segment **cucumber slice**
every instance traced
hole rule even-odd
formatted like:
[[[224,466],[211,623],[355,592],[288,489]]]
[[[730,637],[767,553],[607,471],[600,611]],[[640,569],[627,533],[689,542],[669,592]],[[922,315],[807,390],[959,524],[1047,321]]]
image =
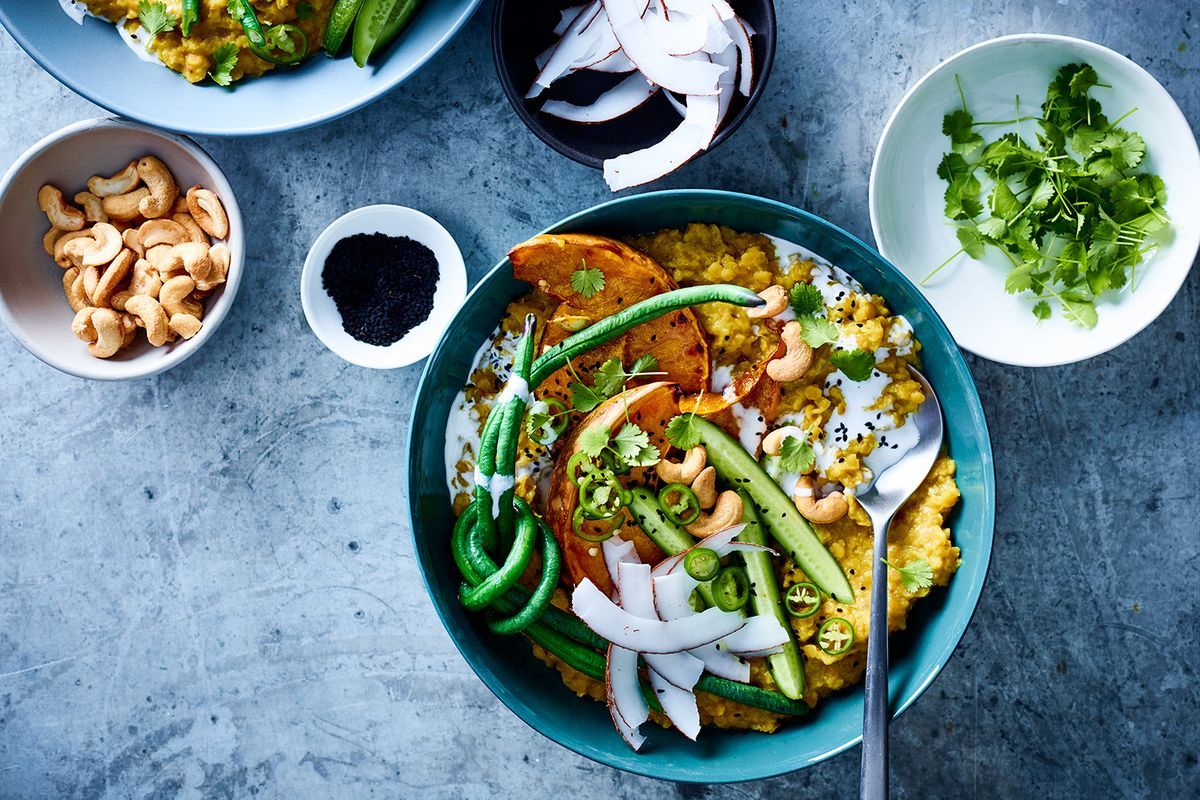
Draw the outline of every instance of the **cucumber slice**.
[[[342,48],[345,40],[353,25],[364,0],[337,0],[331,12],[323,42],[323,49],[331,56],[336,56]]]
[[[795,700],[801,699],[805,688],[805,672],[792,627],[782,606],[780,592],[770,555],[764,551],[750,550],[741,553],[751,585],[751,604],[756,615],[773,615],[788,633],[788,639],[781,652],[767,657],[768,666],[779,691],[789,698]],[[739,541],[762,546],[767,546],[766,535],[750,495],[742,489],[739,493],[743,500],[745,528],[739,536]]]
[[[385,47],[405,26],[421,4],[421,0],[363,0],[355,25],[351,50],[354,61],[360,67],[365,67],[370,56]]]
[[[820,541],[812,527],[798,512],[793,502],[738,441],[712,422],[696,415],[691,421],[692,430],[698,434],[707,451],[708,461],[727,484],[744,489],[750,497],[763,523],[776,541],[817,586],[828,594],[845,603],[854,602],[852,589],[840,565]]]

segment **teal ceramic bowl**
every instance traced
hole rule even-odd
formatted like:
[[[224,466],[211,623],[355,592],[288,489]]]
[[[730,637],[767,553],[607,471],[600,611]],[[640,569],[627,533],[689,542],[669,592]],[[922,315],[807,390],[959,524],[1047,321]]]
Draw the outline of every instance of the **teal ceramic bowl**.
[[[407,28],[376,62],[359,70],[347,54],[334,60],[318,53],[297,68],[276,70],[261,78],[240,81],[227,90],[207,82],[194,86],[160,64],[143,61],[123,42],[114,25],[91,17],[79,26],[52,0],[13,2],[0,2],[0,23],[35,61],[66,86],[109,111],[156,127],[189,134],[224,136],[268,134],[304,128],[339,117],[374,101],[409,77],[446,45],[476,9],[482,0],[426,0]]]
[[[497,638],[459,605],[456,594],[460,579],[448,550],[452,521],[443,460],[446,420],[454,398],[467,376],[475,351],[493,330],[506,303],[531,288],[512,277],[510,262],[505,258],[475,287],[428,361],[416,396],[409,441],[407,486],[416,557],[437,613],[465,659],[496,696],[527,724],[554,741],[594,761],[634,773],[673,781],[717,783],[763,779],[810,766],[853,746],[861,740],[862,687],[831,695],[811,714],[770,735],[705,729],[694,744],[673,731],[654,728],[640,753],[632,752],[616,733],[605,706],[571,694],[532,654],[526,640]],[[907,630],[893,637],[890,688],[897,716],[909,707],[930,685],[950,657],[970,621],[983,587],[992,548],[995,500],[992,452],[984,415],[972,377],[947,328],[912,283],[866,244],[823,220],[785,204],[753,196],[709,190],[653,192],[614,200],[567,218],[547,230],[627,235],[700,221],[771,234],[802,245],[842,267],[910,320],[923,346],[923,366],[945,409],[949,452],[957,461],[962,500],[950,521],[963,564],[948,588],[936,590],[916,608]]]

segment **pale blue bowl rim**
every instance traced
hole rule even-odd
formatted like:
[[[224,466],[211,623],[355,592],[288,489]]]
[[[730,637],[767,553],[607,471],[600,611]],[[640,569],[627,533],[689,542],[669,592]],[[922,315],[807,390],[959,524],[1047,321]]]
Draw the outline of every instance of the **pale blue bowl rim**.
[[[994,461],[988,427],[978,391],[966,362],[945,324],[917,287],[899,270],[858,237],[816,215],[783,202],[745,193],[711,189],[675,189],[648,192],[612,199],[568,216],[539,232],[552,233],[569,230],[576,221],[609,209],[667,199],[711,203],[723,200],[768,206],[784,214],[797,216],[826,229],[830,235],[850,247],[863,251],[899,283],[906,284],[914,304],[926,314],[937,338],[949,344],[955,374],[966,388],[964,399],[974,413],[972,421],[977,427],[983,445],[980,454],[983,495],[983,566],[977,584],[970,587],[970,612],[959,630],[943,641],[934,666],[924,680],[907,690],[908,694],[894,709],[893,720],[909,709],[941,673],[973,620],[988,577],[994,543],[995,501]],[[499,701],[533,730],[579,755],[617,769],[652,778],[681,782],[725,784],[772,778],[815,765],[862,743],[861,733],[790,769],[732,770],[702,776],[653,768],[649,759],[641,770],[637,761],[618,763],[604,754],[588,752],[570,737],[556,737],[542,730],[509,702],[510,691],[490,670],[481,675],[470,656],[460,648],[449,619],[438,602],[433,600],[434,589],[423,561],[415,557],[424,584],[439,619],[465,661]],[[435,380],[431,367],[438,361],[454,327],[453,321],[427,360],[416,390],[404,458],[407,470],[405,484],[410,532],[416,556],[418,523],[410,490],[418,456],[413,444],[418,418],[423,419],[422,401],[429,385]],[[468,294],[464,306],[510,263],[506,255],[478,281]],[[612,749],[628,747],[614,732]],[[749,732],[745,735],[762,735],[767,743],[774,737]],[[714,759],[713,770],[726,764]],[[579,697],[579,702],[592,702]]]
[[[280,123],[250,125],[232,130],[189,123],[181,124],[157,116],[152,112],[132,108],[128,103],[99,95],[79,81],[69,78],[48,53],[13,23],[10,14],[0,4],[0,24],[35,62],[61,83],[89,101],[115,114],[166,130],[184,134],[226,137],[241,136],[260,136],[305,129],[340,118],[372,103],[407,80],[443,49],[473,15],[483,0],[467,0],[459,13],[438,39],[407,68],[380,80],[377,87],[346,102]],[[49,12],[65,15],[64,11],[48,6]],[[106,77],[100,73],[96,79],[101,80]],[[322,57],[318,51],[312,58]],[[213,90],[217,87],[196,87]]]

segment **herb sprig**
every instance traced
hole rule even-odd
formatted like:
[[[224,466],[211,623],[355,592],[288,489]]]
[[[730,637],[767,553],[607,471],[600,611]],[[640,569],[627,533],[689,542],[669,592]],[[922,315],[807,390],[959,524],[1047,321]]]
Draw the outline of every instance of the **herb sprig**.
[[[151,2],[147,0],[140,0],[138,7],[138,18],[141,25],[151,38],[161,33],[168,32],[174,29],[178,23],[178,18],[173,14],[169,12],[164,2]]]
[[[572,272],[570,282],[573,289],[586,299],[590,299],[605,289],[606,281],[603,271],[597,268],[589,268],[585,261],[581,261],[579,268]]]
[[[627,468],[652,466],[661,460],[660,450],[649,442],[649,434],[635,423],[627,422],[614,435],[604,424],[596,424],[586,429],[579,435],[578,447],[591,458],[600,458],[607,453],[619,464]]]
[[[1010,294],[1026,293],[1037,300],[1031,311],[1039,321],[1051,317],[1053,300],[1066,318],[1089,329],[1099,322],[1095,302],[1104,293],[1135,286],[1136,268],[1157,245],[1151,237],[1168,225],[1165,184],[1158,175],[1136,171],[1147,155],[1145,143],[1137,133],[1117,126],[1136,109],[1110,122],[1091,93],[1094,88],[1108,88],[1090,65],[1079,63],[1062,66],[1049,86],[1039,115],[1022,116],[1018,97],[1014,119],[988,122],[974,121],[960,84],[961,107],[944,116],[943,131],[952,145],[937,167],[937,176],[946,182],[945,215],[960,224],[955,232],[961,248],[923,280],[923,284],[961,253],[979,260],[990,246],[1003,253],[1012,265],[1004,286]],[[1039,127],[1033,144],[1013,130],[987,145],[978,130],[981,126],[1017,124],[1033,120]]]
[[[897,571],[903,586],[908,592],[913,593],[932,586],[932,570],[930,565],[925,559],[921,558],[908,563],[903,566],[896,566],[885,559],[881,560],[886,566]]]
[[[619,394],[630,380],[650,374],[658,367],[657,359],[649,354],[644,354],[635,360],[627,371],[620,359],[614,357],[604,362],[593,376],[593,384],[590,386],[584,383],[578,374],[574,372],[574,367],[569,365],[575,380],[568,385],[571,395],[571,405],[575,410],[586,413],[594,409],[606,400]]]

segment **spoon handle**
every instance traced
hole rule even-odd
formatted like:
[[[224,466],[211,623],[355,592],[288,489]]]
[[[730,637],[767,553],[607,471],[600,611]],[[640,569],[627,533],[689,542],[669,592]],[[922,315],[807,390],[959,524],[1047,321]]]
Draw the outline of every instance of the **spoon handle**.
[[[860,797],[864,800],[883,800],[888,797],[888,734],[889,714],[888,685],[888,570],[881,560],[887,557],[887,535],[891,517],[875,525],[869,632],[865,686],[863,740],[860,779]]]

